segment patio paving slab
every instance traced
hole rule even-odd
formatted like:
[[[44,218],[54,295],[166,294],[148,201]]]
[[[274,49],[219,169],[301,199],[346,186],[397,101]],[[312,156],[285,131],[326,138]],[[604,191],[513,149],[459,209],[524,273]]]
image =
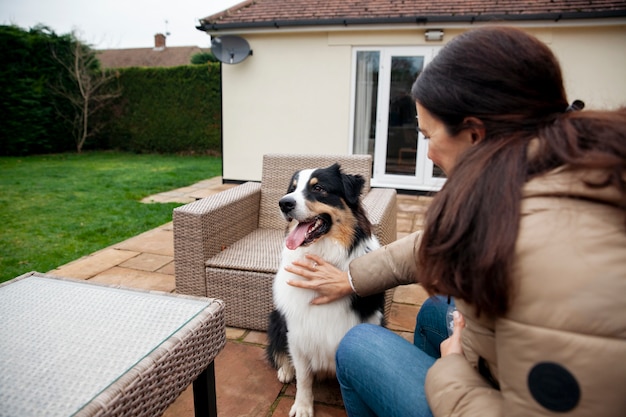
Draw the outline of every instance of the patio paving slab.
[[[175,274],[175,265],[173,259],[172,261],[165,265],[161,268],[156,271],[156,272],[160,273],[174,276]]]
[[[107,248],[92,254],[81,258],[77,260],[61,266],[47,273],[61,277],[70,277],[78,279],[88,279],[141,254],[141,252],[135,251],[118,250],[114,248]]]
[[[228,342],[225,348],[218,356],[215,361],[217,388],[217,402],[219,414],[225,416],[255,416],[264,417],[268,415],[276,399],[283,389],[283,385],[276,377],[276,373],[266,360],[264,347]]]
[[[166,265],[173,262],[173,257],[149,253],[142,253],[137,256],[130,259],[119,265],[123,267],[141,270],[154,272],[162,268]]]
[[[228,340],[225,347],[215,360],[216,392],[218,415],[226,417],[235,416],[265,417],[269,415],[274,404],[283,389],[283,384],[276,379],[275,372],[265,360],[263,347],[243,344]],[[164,413],[163,417],[190,417],[194,416],[193,399],[193,392],[190,386],[179,397]]]
[[[412,304],[421,306],[428,297],[428,295],[421,285],[417,284],[410,284],[397,287],[394,292],[393,302],[395,303]]]
[[[90,281],[111,285],[133,288],[153,290],[165,292],[173,292],[175,289],[175,281],[174,276],[153,272],[121,267],[114,267],[91,278]]]
[[[346,417],[347,415],[343,408],[338,408],[330,406],[324,404],[314,403],[314,409],[315,417]],[[287,416],[293,404],[293,399],[284,397],[279,400],[278,405],[274,411],[272,415],[277,417],[281,416],[283,417]]]
[[[326,379],[324,380],[317,380],[314,382],[313,389],[315,403],[330,406],[334,408],[343,408],[343,403],[339,384],[336,379]],[[284,392],[284,396],[291,397],[292,399],[291,405],[296,394],[296,385],[295,382],[289,384]],[[345,415],[345,413],[341,415]]]
[[[131,238],[113,245],[112,247],[119,250],[135,251],[135,252],[156,254],[160,255],[174,257],[173,236],[173,226],[172,221],[161,226]]]
[[[394,303],[391,308],[389,322],[386,327],[394,331],[407,332],[414,332],[416,321],[416,317],[420,307],[419,305],[398,304]]]

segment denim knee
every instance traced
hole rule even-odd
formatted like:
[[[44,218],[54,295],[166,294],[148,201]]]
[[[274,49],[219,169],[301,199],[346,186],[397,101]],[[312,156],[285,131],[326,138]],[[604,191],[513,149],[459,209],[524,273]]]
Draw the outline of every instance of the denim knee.
[[[340,385],[346,411],[349,416],[369,417],[376,416],[396,417],[431,416],[423,388],[426,373],[435,360],[394,332],[379,326],[368,324],[361,324],[348,331],[339,344],[336,354],[336,374]]]
[[[449,305],[454,305],[453,301],[448,304],[448,297],[438,296],[434,296],[427,299],[421,307],[416,320],[416,325],[414,335],[414,344],[429,355],[435,358],[440,357],[440,343],[448,337],[448,333],[446,325],[446,315]]]
[[[360,362],[359,356],[363,353],[363,349],[360,348],[363,342],[368,340],[373,328],[377,328],[378,326],[371,324],[359,324],[348,331],[345,336],[341,340],[335,355],[337,373],[337,377],[340,378],[340,374],[343,370],[345,365],[351,362]],[[346,369],[349,366],[345,366]]]

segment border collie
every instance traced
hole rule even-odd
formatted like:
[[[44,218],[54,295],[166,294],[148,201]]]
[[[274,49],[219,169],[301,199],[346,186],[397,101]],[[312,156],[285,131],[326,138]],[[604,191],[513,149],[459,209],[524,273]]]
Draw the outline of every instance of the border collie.
[[[363,297],[354,295],[323,305],[311,305],[310,301],[316,296],[315,291],[293,287],[287,284],[287,280],[299,280],[304,279],[283,269],[295,260],[304,259],[306,253],[315,254],[342,270],[347,270],[351,260],[379,247],[379,242],[372,233],[372,227],[360,202],[364,179],[358,175],[349,175],[342,172],[338,163],[326,168],[301,170],[293,175],[287,194],[278,201],[282,214],[290,224],[282,254],[282,262],[273,284],[273,296],[275,308],[269,317],[267,357],[277,371],[278,379],[285,384],[296,378],[296,392],[295,401],[289,413],[289,417],[313,417],[313,399],[312,384],[315,376],[335,376],[335,355],[339,342],[350,328],[364,322],[383,325],[384,293]]]

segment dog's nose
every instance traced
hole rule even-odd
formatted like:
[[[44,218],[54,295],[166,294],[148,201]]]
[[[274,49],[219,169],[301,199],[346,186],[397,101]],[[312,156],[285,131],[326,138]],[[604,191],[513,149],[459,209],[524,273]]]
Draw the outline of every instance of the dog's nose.
[[[296,205],[296,202],[294,198],[290,197],[283,197],[283,198],[279,200],[279,204],[280,208],[283,213],[288,213],[294,209]]]

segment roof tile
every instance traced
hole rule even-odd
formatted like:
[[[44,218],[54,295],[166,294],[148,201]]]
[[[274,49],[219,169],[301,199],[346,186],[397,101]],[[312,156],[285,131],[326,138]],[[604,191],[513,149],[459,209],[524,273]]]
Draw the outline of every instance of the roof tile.
[[[202,19],[203,25],[235,25],[255,22],[260,23],[309,21],[314,20],[323,24],[325,20],[330,22],[339,19],[381,19],[429,17],[448,18],[463,16],[480,16],[484,17],[509,15],[521,17],[551,13],[588,14],[608,12],[626,12],[626,1],[610,0],[436,0],[247,0],[229,9]]]

